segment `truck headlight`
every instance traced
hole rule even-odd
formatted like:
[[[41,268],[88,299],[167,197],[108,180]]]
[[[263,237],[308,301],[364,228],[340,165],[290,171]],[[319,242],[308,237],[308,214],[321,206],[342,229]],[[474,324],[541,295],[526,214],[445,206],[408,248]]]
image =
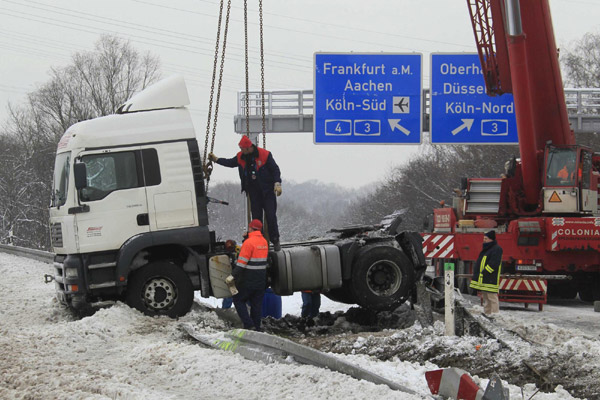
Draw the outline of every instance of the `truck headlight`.
[[[77,278],[78,276],[78,272],[77,268],[65,268],[65,277],[68,278]]]

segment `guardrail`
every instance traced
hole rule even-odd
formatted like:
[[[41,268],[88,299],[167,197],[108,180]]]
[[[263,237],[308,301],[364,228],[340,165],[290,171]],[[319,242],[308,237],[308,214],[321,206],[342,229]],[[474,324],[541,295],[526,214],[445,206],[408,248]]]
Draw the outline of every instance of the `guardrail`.
[[[277,90],[273,91],[265,91],[264,96],[265,119],[267,132],[312,132],[314,100],[313,90]],[[600,88],[566,88],[564,90],[569,120],[572,128],[577,133],[587,133],[600,131]],[[237,101],[237,114],[234,118],[235,132],[240,133],[246,132],[246,104],[248,105],[250,133],[262,133],[262,117],[263,99],[260,91],[250,91],[247,97],[245,92],[238,92]],[[430,109],[430,89],[423,89],[423,131],[429,131]]]
[[[40,250],[26,248],[17,246],[0,244],[0,252],[2,252],[32,259],[48,263],[53,263],[54,258],[54,254],[52,253]]]

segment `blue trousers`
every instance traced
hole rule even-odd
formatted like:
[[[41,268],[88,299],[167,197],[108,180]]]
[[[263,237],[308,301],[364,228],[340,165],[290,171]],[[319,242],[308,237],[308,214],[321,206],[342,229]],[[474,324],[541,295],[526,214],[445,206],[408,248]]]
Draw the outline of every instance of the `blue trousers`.
[[[260,330],[261,325],[263,297],[265,290],[263,289],[252,289],[238,288],[239,292],[233,298],[233,303],[238,314],[243,324],[244,329],[253,329]],[[248,313],[247,302],[250,304],[250,314]]]
[[[224,309],[228,309],[232,306],[233,302],[233,298],[231,297],[227,297],[229,298],[223,298],[222,301],[222,308]]]
[[[321,302],[320,293],[318,292],[301,292],[303,302],[301,316],[306,317],[314,318],[318,316]]]
[[[263,209],[265,215],[268,228],[268,234],[271,242],[278,241],[280,236],[279,233],[276,213],[277,209],[277,205],[276,196],[273,190],[265,192],[262,189],[259,184],[249,186],[248,193],[250,199],[252,219],[257,219],[261,221],[263,220]]]

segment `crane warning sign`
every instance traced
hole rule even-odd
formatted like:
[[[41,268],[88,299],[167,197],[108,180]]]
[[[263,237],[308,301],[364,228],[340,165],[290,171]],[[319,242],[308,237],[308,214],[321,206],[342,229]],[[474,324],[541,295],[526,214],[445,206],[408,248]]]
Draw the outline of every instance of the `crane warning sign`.
[[[392,54],[382,53],[370,54],[348,53],[315,53],[314,64],[314,123],[315,143],[344,144],[419,144],[421,140],[422,100],[422,56],[418,54]]]
[[[430,129],[432,143],[498,144],[517,143],[518,139],[513,98],[511,94],[505,94],[493,97],[486,94],[482,68],[477,54],[465,53],[461,54],[431,54],[431,122]]]

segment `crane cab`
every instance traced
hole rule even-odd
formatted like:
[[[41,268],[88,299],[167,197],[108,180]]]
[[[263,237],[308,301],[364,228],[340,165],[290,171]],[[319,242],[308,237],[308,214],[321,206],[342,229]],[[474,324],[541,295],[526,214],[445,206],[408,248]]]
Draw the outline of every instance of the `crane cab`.
[[[547,145],[545,153],[545,174],[543,192],[544,205],[543,212],[554,214],[560,213],[589,214],[598,214],[598,181],[599,175],[593,166],[593,153],[589,148],[581,146],[559,146]]]

